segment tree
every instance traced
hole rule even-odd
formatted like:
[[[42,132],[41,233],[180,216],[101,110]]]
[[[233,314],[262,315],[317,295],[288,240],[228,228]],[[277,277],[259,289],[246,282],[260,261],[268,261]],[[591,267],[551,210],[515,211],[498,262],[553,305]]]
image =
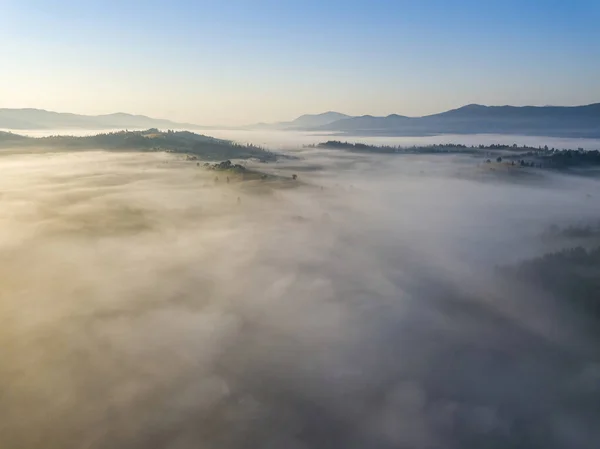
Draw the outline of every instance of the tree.
[[[500,156],[498,156],[496,160],[496,162],[501,163],[502,161],[502,157]]]

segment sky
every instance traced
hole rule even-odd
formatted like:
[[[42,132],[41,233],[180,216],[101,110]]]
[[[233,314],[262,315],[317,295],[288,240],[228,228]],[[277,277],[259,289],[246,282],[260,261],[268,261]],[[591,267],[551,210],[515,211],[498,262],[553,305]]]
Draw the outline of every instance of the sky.
[[[426,0],[196,0],[146,1],[0,0],[0,107],[28,107],[87,114],[126,112],[204,125],[237,124],[290,120],[302,114],[333,110],[353,115],[426,115],[472,103],[492,105],[573,105],[600,102],[600,1],[596,0],[480,0],[476,1]]]

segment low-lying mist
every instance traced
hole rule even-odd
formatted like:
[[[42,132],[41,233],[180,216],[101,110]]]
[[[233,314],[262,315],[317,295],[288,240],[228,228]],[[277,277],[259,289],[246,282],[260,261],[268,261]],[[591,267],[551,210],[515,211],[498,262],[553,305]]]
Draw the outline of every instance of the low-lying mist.
[[[539,235],[549,226],[598,219],[600,185],[596,180],[548,173],[516,178],[488,173],[468,156],[377,156],[308,149],[297,154],[301,159],[255,165],[266,172],[299,180],[237,182],[174,154],[91,152],[0,156],[0,448],[128,448],[132,449],[245,448],[596,448],[599,440],[600,365],[597,346],[581,316],[564,301],[536,285],[499,276],[495,268],[556,249]]]

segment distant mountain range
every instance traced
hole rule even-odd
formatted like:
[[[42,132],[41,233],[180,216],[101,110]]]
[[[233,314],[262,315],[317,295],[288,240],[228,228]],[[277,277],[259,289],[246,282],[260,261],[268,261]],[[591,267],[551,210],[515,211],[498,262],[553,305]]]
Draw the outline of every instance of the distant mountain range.
[[[83,115],[68,113],[61,113],[38,109],[14,109],[0,108],[0,129],[25,130],[31,130],[60,129],[64,130],[79,129],[97,130],[116,129],[146,129],[150,128],[171,129],[202,129],[198,125],[186,123],[179,123],[168,120],[151,118],[146,116],[121,113],[102,115]]]
[[[353,116],[331,111],[319,114],[305,114],[292,121],[269,124],[263,123],[249,126],[244,129],[275,130],[289,130],[334,133],[344,135],[356,135],[419,136],[441,134],[482,134],[486,133],[564,137],[577,137],[600,138],[600,103],[583,106],[564,107],[560,106],[525,107],[505,106],[486,106],[474,104],[436,114],[420,117],[411,117],[394,114],[386,116]],[[0,129],[21,130],[70,130],[83,129],[92,130],[125,129],[138,130],[152,128],[197,130],[210,128],[192,124],[123,113],[118,113],[94,116],[55,112],[37,109],[0,109]]]
[[[474,104],[436,114],[420,117],[410,117],[394,114],[386,116],[349,116],[335,112],[313,115],[304,115],[290,122],[258,125],[254,128],[330,132],[353,135],[419,136],[441,134],[473,134],[486,133],[532,135],[563,137],[579,137],[600,138],[600,103],[583,106],[564,107],[560,106],[526,107],[504,106],[486,106]]]

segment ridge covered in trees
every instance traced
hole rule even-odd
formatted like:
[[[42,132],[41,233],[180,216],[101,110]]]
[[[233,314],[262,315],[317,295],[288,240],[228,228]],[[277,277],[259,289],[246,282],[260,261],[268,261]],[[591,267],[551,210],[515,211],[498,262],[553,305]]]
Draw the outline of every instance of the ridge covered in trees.
[[[306,146],[308,148],[337,149],[358,152],[390,154],[437,154],[441,153],[454,154],[469,154],[487,156],[489,152],[501,152],[502,156],[495,158],[498,163],[509,161],[511,165],[517,165],[526,167],[551,168],[559,168],[600,166],[600,150],[585,150],[579,147],[578,150],[549,148],[548,146],[540,147],[498,144],[470,146],[452,143],[415,146],[374,145],[334,140]]]
[[[170,131],[163,132],[156,129],[149,129],[145,131],[124,131],[98,134],[89,136],[52,136],[35,138],[6,132],[0,132],[0,148],[37,148],[63,150],[122,150],[163,151],[193,154],[204,159],[215,160],[242,158],[256,158],[262,161],[271,161],[277,158],[276,154],[261,147],[249,144],[243,145],[230,141],[185,131]]]
[[[492,151],[497,151],[502,150],[523,152],[540,150],[542,147],[523,146],[499,144],[468,146],[463,144],[451,143],[424,145],[403,146],[401,145],[373,145],[361,143],[354,143],[346,141],[331,140],[324,142],[305,146],[308,148],[318,148],[341,149],[354,151],[380,153],[421,153],[425,154],[438,153],[478,153],[485,150]]]

